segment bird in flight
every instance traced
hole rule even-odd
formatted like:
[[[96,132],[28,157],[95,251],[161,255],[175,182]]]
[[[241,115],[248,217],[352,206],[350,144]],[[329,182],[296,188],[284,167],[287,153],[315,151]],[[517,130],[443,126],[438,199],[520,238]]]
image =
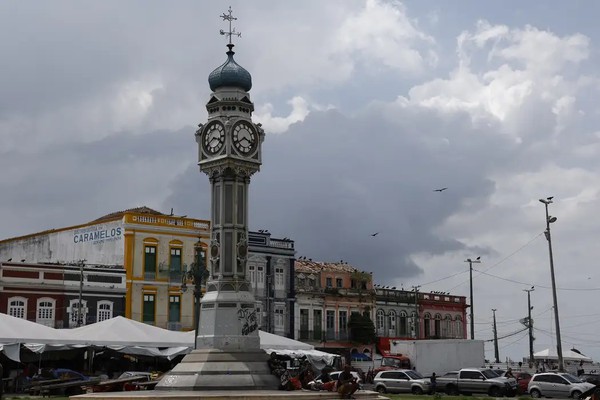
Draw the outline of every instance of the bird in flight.
[[[434,189],[435,192],[441,192],[448,189],[447,187],[442,187],[444,188]]]
[[[376,232],[370,235],[373,237],[374,237],[378,235],[379,233],[380,232]]]

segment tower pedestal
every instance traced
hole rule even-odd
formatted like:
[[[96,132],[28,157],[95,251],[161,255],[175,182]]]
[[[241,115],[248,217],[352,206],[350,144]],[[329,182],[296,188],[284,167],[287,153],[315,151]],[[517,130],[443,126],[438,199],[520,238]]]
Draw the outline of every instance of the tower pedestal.
[[[198,349],[185,356],[181,362],[165,375],[156,387],[156,390],[242,390],[277,389],[279,382],[277,378],[271,374],[267,364],[268,356],[263,350],[245,351],[237,351],[213,349]]]

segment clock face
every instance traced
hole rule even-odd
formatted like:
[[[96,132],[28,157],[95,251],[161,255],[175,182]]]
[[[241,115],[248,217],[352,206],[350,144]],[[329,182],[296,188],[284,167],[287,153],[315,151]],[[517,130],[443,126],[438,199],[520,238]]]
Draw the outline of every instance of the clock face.
[[[233,132],[233,143],[235,147],[240,153],[244,154],[248,154],[252,152],[255,148],[258,142],[257,134],[255,128],[249,123],[245,122],[241,122],[234,127]]]
[[[224,144],[225,140],[225,133],[223,125],[219,123],[215,123],[208,126],[205,132],[203,142],[204,147],[206,152],[210,154],[215,154],[221,150]]]

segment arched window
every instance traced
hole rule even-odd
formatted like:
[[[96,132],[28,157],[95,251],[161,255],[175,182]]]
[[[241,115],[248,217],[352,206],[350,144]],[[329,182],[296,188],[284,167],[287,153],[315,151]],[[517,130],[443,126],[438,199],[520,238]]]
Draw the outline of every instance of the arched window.
[[[55,299],[46,297],[38,299],[37,303],[36,314],[36,322],[50,327],[55,327]]]
[[[458,338],[464,338],[463,327],[463,321],[461,316],[456,316],[455,323],[455,337]]]
[[[399,317],[399,336],[403,337],[408,335],[407,334],[408,331],[407,326],[408,328],[407,322],[408,324],[407,318],[408,320],[407,315],[405,311],[401,311]]]
[[[23,297],[12,297],[8,299],[8,314],[14,317],[23,319],[27,319],[26,311],[27,309],[27,299]]]
[[[88,313],[87,301],[82,299],[81,304],[81,312],[79,309],[79,299],[71,299],[69,302],[68,314],[69,316],[69,327],[71,328],[86,325]],[[80,320],[80,323],[77,322]]]
[[[444,322],[443,327],[442,334],[444,338],[451,338],[453,337],[452,332],[452,319],[451,315],[447,314],[444,318]]]
[[[423,319],[424,338],[430,338],[431,334],[431,327],[430,323],[431,319],[431,315],[429,313],[425,313]]]
[[[97,322],[100,322],[105,320],[110,319],[113,317],[113,301],[103,300],[98,302],[97,307]]]
[[[434,333],[435,337],[440,338],[441,336],[441,322],[442,318],[441,314],[437,314],[435,315],[434,328]]]
[[[396,329],[396,312],[393,310],[391,310],[388,315],[388,336],[393,337],[397,336]]]
[[[378,336],[385,336],[385,315],[384,311],[380,309],[379,311],[378,309],[376,316],[377,326],[377,330]]]

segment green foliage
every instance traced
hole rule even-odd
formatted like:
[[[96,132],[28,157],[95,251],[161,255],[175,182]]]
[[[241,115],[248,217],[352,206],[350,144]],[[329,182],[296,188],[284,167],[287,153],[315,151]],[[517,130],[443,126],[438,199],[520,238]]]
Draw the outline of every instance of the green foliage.
[[[363,314],[357,313],[351,313],[348,323],[348,327],[350,332],[351,340],[354,342],[362,344],[370,344],[374,342],[376,338],[375,331],[375,327],[373,322],[367,313]]]

